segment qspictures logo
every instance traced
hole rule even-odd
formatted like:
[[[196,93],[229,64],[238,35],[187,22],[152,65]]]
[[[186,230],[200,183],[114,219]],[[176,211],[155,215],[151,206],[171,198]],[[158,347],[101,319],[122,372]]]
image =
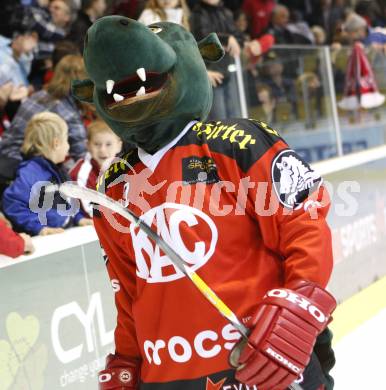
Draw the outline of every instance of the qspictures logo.
[[[29,315],[24,318],[15,312],[10,312],[6,318],[5,323],[6,339],[0,339],[0,390],[28,389],[41,390],[44,388],[44,373],[46,369],[48,361],[48,351],[46,345],[39,342],[40,326],[39,321],[36,317]]]

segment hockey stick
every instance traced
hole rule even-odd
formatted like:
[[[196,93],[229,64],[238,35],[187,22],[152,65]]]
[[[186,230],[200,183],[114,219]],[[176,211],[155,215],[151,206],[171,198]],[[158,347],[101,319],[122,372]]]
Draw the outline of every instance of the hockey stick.
[[[120,215],[124,218],[133,223],[147,234],[164,252],[178,269],[190,279],[196,287],[219,312],[224,317],[237,329],[245,340],[248,340],[249,329],[242,324],[237,317],[231,310],[215,293],[203,280],[198,274],[191,269],[189,264],[184,260],[148,225],[128,209],[124,207],[118,202],[106,196],[101,193],[91,189],[81,187],[72,183],[68,182],[57,186],[51,186],[48,191],[58,190],[64,196],[85,200],[103,206]],[[289,386],[289,390],[303,390],[300,386],[294,382]]]
[[[148,235],[164,252],[178,269],[186,275],[208,300],[241,334],[244,338],[248,338],[248,329],[241,323],[233,312],[229,308],[200,277],[196,272],[192,271],[188,263],[184,260],[154,231],[143,221],[129,210],[124,207],[118,202],[94,190],[80,187],[72,183],[68,182],[56,187],[62,195],[69,197],[85,200],[105,207],[115,212],[136,225]]]

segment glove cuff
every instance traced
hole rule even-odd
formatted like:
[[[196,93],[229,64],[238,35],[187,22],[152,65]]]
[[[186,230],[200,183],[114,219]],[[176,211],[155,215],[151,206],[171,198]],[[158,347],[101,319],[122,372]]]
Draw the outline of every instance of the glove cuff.
[[[336,309],[337,303],[333,295],[316,283],[310,281],[304,280],[296,280],[286,285],[286,288],[290,289],[299,293],[306,297],[315,302],[326,312],[331,313]]]
[[[328,292],[314,283],[305,281],[300,281],[291,285],[292,289],[286,288],[279,288],[268,291],[263,300],[262,303],[284,308],[302,318],[318,330],[318,334],[326,327],[330,320],[331,314],[336,307],[336,302],[333,296]]]
[[[106,359],[106,368],[99,372],[98,378],[99,386],[99,390],[133,390],[138,388],[140,377],[140,361],[136,359],[126,357],[116,354],[117,355],[109,354]]]

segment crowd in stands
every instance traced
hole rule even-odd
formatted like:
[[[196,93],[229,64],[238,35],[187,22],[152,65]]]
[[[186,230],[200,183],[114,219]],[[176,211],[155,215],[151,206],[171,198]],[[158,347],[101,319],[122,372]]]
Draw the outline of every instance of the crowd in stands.
[[[118,14],[130,17],[146,24],[169,21],[183,25],[199,40],[211,32],[216,32],[226,52],[225,56],[219,63],[207,64],[208,77],[214,89],[214,102],[210,118],[236,117],[241,115],[238,104],[235,74],[231,66],[240,55],[245,65],[248,92],[258,108],[255,114],[271,123],[275,121],[275,107],[278,102],[287,102],[293,115],[297,115],[294,79],[295,66],[291,66],[291,58],[285,60],[271,48],[275,45],[331,45],[332,49],[358,41],[386,53],[386,2],[382,0],[364,1],[340,0],[184,0],[3,0],[0,18],[0,187],[2,213],[0,217],[0,253],[16,256],[34,250],[29,236],[57,233],[69,226],[90,224],[92,212],[89,205],[83,204],[79,213],[70,218],[59,215],[55,209],[66,200],[58,199],[43,223],[29,208],[29,193],[34,191],[34,182],[41,180],[59,184],[70,177],[81,185],[94,188],[96,179],[109,160],[121,150],[122,144],[105,123],[98,119],[92,107],[77,101],[70,94],[70,79],[81,79],[86,76],[82,57],[83,43],[87,29],[102,15]],[[308,76],[316,96],[319,87],[317,71]]]

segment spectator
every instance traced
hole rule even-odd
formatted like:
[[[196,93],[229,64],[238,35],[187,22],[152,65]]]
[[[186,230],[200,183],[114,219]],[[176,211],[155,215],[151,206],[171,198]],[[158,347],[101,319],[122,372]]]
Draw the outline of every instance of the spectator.
[[[258,100],[259,105],[257,109],[253,114],[253,117],[257,118],[262,121],[267,123],[274,124],[276,121],[275,115],[276,103],[275,99],[272,94],[272,91],[269,86],[265,85],[257,84],[256,87],[256,92]]]
[[[75,161],[85,155],[86,151],[86,131],[81,118],[80,111],[76,102],[70,92],[71,80],[76,79],[82,79],[86,77],[83,60],[80,56],[68,55],[63,58],[58,64],[55,69],[54,76],[46,88],[35,93],[22,103],[9,128],[4,134],[0,144],[0,174],[3,173],[2,164],[6,159],[14,161],[14,165],[18,163],[22,158],[20,149],[24,136],[24,130],[28,122],[34,114],[45,111],[55,112],[59,115],[66,121],[69,129],[70,155]]]
[[[376,1],[371,1],[372,9],[371,11],[372,15],[372,20],[371,24],[372,26],[376,26],[385,27],[386,25],[386,13],[385,0],[374,0]]]
[[[30,70],[33,57],[33,53],[38,43],[38,38],[35,32],[28,31],[17,31],[12,39],[0,36],[0,79],[8,77],[15,87],[22,86],[29,86],[28,77]]]
[[[67,35],[67,39],[76,43],[81,53],[83,52],[84,44],[84,39],[86,35],[88,28],[99,18],[104,15],[106,8],[106,0],[82,0],[81,7],[74,22],[72,23],[69,34]]]
[[[343,21],[345,16],[345,7],[333,3],[333,0],[318,0],[313,7],[313,12],[310,17],[309,21],[311,25],[317,25],[321,27],[325,30],[326,34],[326,40],[327,44],[331,44],[336,31],[341,21]]]
[[[9,100],[12,92],[14,88],[12,83],[8,81],[3,84],[0,84],[0,114],[3,112],[4,108]],[[1,137],[1,133],[0,135]]]
[[[57,42],[64,39],[71,21],[71,9],[69,0],[51,0],[47,8],[45,3],[36,7],[26,7],[29,17],[30,28],[39,33],[39,41],[38,52],[34,59],[30,79],[37,90],[42,88],[44,75],[50,65],[51,55]]]
[[[4,110],[10,98],[11,94],[13,90],[13,85],[10,81],[4,84],[0,84],[0,142],[5,129],[10,126],[7,117]],[[4,189],[8,186],[13,175],[9,176],[9,171],[14,171],[15,164],[13,160],[10,160],[6,158],[0,158],[0,200]]]
[[[248,20],[246,15],[244,11],[240,10],[234,14],[235,25],[242,35],[242,39],[244,44],[244,53],[247,57],[252,63],[254,65],[257,61],[259,57],[270,49],[274,43],[274,39],[272,35],[268,34],[265,34],[258,38],[252,39],[248,32],[249,31],[248,24]]]
[[[236,77],[235,73],[230,71],[230,66],[234,61],[231,57],[239,57],[243,40],[243,34],[236,27],[231,11],[224,7],[219,0],[201,0],[192,11],[190,22],[193,35],[198,40],[202,39],[212,32],[216,32],[226,52],[224,57],[218,63],[211,63],[207,64],[208,74],[209,79],[213,87],[213,103],[209,118],[223,119],[231,117],[237,117],[241,115],[238,101]]]
[[[266,60],[264,63],[264,74],[262,77],[261,83],[265,84],[271,90],[272,96],[275,101],[276,107],[276,112],[279,110],[284,110],[290,116],[294,115],[296,119],[298,117],[297,106],[297,99],[295,85],[294,81],[284,75],[284,67],[283,60],[277,56],[275,52],[269,51],[266,56]],[[282,117],[287,116],[287,114],[278,116]],[[279,121],[279,117],[275,118]],[[290,108],[286,107],[290,106]]]
[[[0,255],[8,256],[14,258],[18,257],[25,253],[32,253],[34,250],[34,248],[31,237],[27,234],[23,233],[18,234],[13,231],[11,225],[1,212],[0,214]]]
[[[26,98],[32,90],[28,78],[31,69],[31,65],[33,57],[33,53],[37,44],[37,34],[27,31],[17,33],[11,41],[5,37],[0,36],[0,85],[11,83],[12,89],[9,98],[10,103],[5,104],[4,109],[10,121],[15,114],[22,100]]]
[[[54,74],[54,70],[61,59],[67,55],[75,55],[80,56],[81,54],[79,50],[77,45],[73,42],[68,40],[59,41],[55,44],[55,48],[52,54],[50,61],[49,67],[46,71],[44,77],[44,85],[50,82]]]
[[[240,9],[234,13],[234,19],[236,28],[243,34],[243,40],[246,41],[250,41],[251,37],[249,33],[249,29],[248,18],[246,14],[243,10]]]
[[[327,39],[325,30],[321,27],[316,25],[311,28],[312,33],[314,38],[313,38],[315,45],[321,46],[326,44],[326,39]]]
[[[91,123],[87,129],[87,146],[88,152],[85,158],[80,159],[71,170],[70,173],[71,180],[76,181],[79,186],[90,188],[95,190],[98,177],[108,166],[113,158],[121,151],[122,146],[122,142],[116,134],[110,129],[106,123],[100,120],[98,120]],[[82,201],[83,210],[92,218],[92,208],[89,202]]]
[[[0,142],[4,131],[8,126],[9,128],[9,122],[4,110],[10,98],[12,90],[13,90],[13,86],[11,82],[7,82],[3,84],[0,84]]]
[[[318,74],[313,72],[304,72],[299,76],[297,81],[299,93],[302,97],[304,104],[304,116],[305,114],[304,123],[306,129],[316,128],[317,120],[319,118],[322,116],[322,106],[323,90],[321,85],[320,78]]]
[[[291,12],[291,14],[294,13],[300,13],[301,15],[301,19],[307,21],[307,23],[309,23],[309,19],[312,14],[313,13],[315,8],[321,0],[286,0],[281,3],[285,3],[285,4]]]
[[[250,34],[252,38],[257,38],[261,36],[268,29],[270,22],[272,13],[274,8],[275,8],[276,2],[275,0],[245,0],[243,4],[243,9],[247,16],[249,20]]]
[[[355,13],[350,13],[347,17],[343,25],[343,30],[347,35],[351,43],[358,41],[362,42],[364,45],[373,47],[375,49],[384,50],[386,46],[386,31],[382,28],[373,28],[369,26],[364,18]]]
[[[287,7],[279,4],[273,9],[272,16],[270,33],[274,36],[276,44],[311,44],[312,42],[306,36],[292,30],[289,21],[290,14]]]
[[[0,25],[0,35],[5,36],[8,38],[12,39],[14,31],[26,26],[27,24],[26,11],[25,13],[26,8],[21,2],[20,0],[1,0]]]
[[[82,226],[92,224],[91,220],[86,218],[80,210],[73,216],[65,215],[64,209],[68,210],[69,204],[64,201],[58,192],[54,193],[52,199],[52,204],[49,209],[42,209],[44,216],[33,211],[31,204],[36,204],[36,209],[41,203],[45,204],[44,191],[38,182],[59,184],[69,179],[60,165],[65,159],[69,149],[68,138],[68,128],[66,123],[58,114],[43,112],[33,116],[27,125],[22,150],[27,159],[19,165],[16,178],[12,184],[3,193],[3,211],[18,231],[22,231],[34,235],[46,235],[62,232],[64,228],[69,227],[75,224]],[[60,207],[63,212],[58,212]]]
[[[296,10],[292,10],[290,13],[290,21],[287,26],[288,30],[291,32],[301,36],[308,40],[310,43],[314,44],[314,37],[310,28],[310,27],[307,22],[302,19],[303,18],[302,13]]]
[[[240,10],[235,13],[235,23],[237,28],[243,35],[244,46],[243,49],[243,58],[244,62],[243,71],[243,75],[246,98],[249,106],[254,106],[258,105],[255,86],[258,75],[257,67],[256,65],[262,61],[262,55],[270,49],[274,43],[274,39],[272,35],[268,34],[265,34],[258,38],[252,39],[251,38],[248,32],[248,20],[244,11]]]
[[[48,8],[44,6],[28,7],[29,19],[29,26],[32,30],[37,32],[39,36],[39,45],[38,58],[48,58],[54,49],[55,43],[60,40],[64,39],[71,20],[71,8],[70,3],[66,0],[52,0],[49,4]]]
[[[184,26],[186,29],[190,30],[189,25],[189,11],[187,6],[185,0],[149,0],[146,5],[138,20],[140,22],[146,25],[158,22],[163,21],[173,22]]]
[[[380,9],[379,8],[379,4],[377,4],[377,1],[361,0],[360,0],[356,2],[354,10],[357,14],[364,18],[368,24],[368,25],[375,26],[384,26],[384,24],[379,24],[380,20],[378,18]],[[382,8],[386,7],[383,3]]]
[[[223,0],[223,3],[226,8],[229,9],[234,13],[239,12],[237,11],[241,10],[244,0]]]

